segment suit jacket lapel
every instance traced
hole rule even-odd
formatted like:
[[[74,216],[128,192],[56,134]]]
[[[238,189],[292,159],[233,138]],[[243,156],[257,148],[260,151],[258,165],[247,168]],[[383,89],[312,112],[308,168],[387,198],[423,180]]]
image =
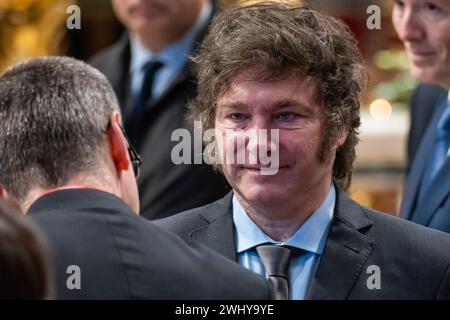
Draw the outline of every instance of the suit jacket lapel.
[[[127,123],[130,118],[132,109],[130,102],[130,88],[131,84],[129,68],[131,56],[130,43],[128,32],[125,32],[120,39],[110,50],[107,58],[98,62],[102,65],[101,69],[110,82],[116,94],[122,113],[124,123]]]
[[[360,206],[345,195],[345,193],[337,189],[337,195],[335,211],[333,220],[324,250],[316,272],[311,280],[307,294],[305,299],[347,299],[356,280],[358,279],[363,267],[373,248],[374,240],[368,237],[363,233],[362,229],[367,229],[372,223],[365,214]]]
[[[414,209],[416,204],[420,187],[420,183],[422,179],[424,173],[426,169],[428,156],[432,151],[434,135],[433,130],[428,130],[424,136],[420,145],[416,156],[411,167],[410,174],[407,180],[406,187],[404,193],[400,214],[401,218],[410,219],[413,215]]]
[[[425,201],[423,201],[416,207],[415,214],[411,220],[419,224],[427,226],[432,218],[437,209],[445,198],[449,196],[450,190],[450,160],[447,160],[441,169],[437,173],[435,179],[431,183],[424,196]]]
[[[437,109],[421,143],[416,157],[411,170],[411,180],[408,180],[407,189],[404,198],[404,205],[402,205],[402,216],[422,225],[426,225],[431,218],[433,213],[442,201],[447,195],[449,191],[450,179],[448,179],[450,167],[449,161],[447,161],[437,174],[435,178],[431,183],[423,196],[426,200],[421,203],[417,203],[419,197],[420,187],[420,183],[426,170],[428,158],[433,151],[435,136],[435,132],[437,124],[442,113],[447,106],[447,100],[444,94],[439,101],[440,105]]]
[[[189,233],[190,241],[202,243],[217,252],[234,261],[237,261],[234,226],[232,216],[232,191],[223,198],[213,203],[205,209],[205,211],[201,214],[204,224],[198,228]]]
[[[195,81],[195,76],[191,76],[190,65],[186,65],[180,74],[176,78],[158,98],[154,100],[150,99],[146,104],[144,117],[146,117],[150,114],[154,112],[154,110],[158,109],[161,104],[162,106],[162,101],[168,97],[174,90],[177,86],[185,82],[190,80]],[[191,92],[186,92],[191,95],[195,95],[195,92],[189,91]]]
[[[417,210],[417,200],[419,196],[420,186],[421,181],[426,169],[428,157],[431,153],[433,149],[435,136],[435,128],[443,111],[446,106],[447,96],[448,92],[446,91],[441,94],[437,100],[437,104],[439,104],[431,120],[420,144],[416,155],[412,164],[409,177],[408,177],[401,207],[400,216],[406,219],[411,219]],[[431,183],[436,186],[436,181]]]
[[[102,72],[106,75],[118,97],[119,102],[122,108],[126,100],[128,94],[129,78],[129,70],[130,58],[131,54],[130,51],[129,36],[127,32],[125,32],[117,43],[112,47],[111,52],[107,60],[107,61],[102,62],[106,65],[102,68]]]

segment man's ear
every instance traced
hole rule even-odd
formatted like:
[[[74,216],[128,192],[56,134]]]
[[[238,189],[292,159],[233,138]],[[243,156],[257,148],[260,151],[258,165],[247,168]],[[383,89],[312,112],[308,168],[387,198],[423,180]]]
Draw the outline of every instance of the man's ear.
[[[1,201],[9,205],[15,209],[23,213],[16,198],[9,194],[6,190],[1,184],[0,186],[0,201]]]
[[[345,126],[340,132],[337,139],[336,144],[337,142],[337,148],[341,147],[345,142],[347,138],[348,134],[348,130]]]
[[[0,186],[0,200],[6,200],[7,196],[8,198],[8,194],[7,192],[1,184]]]
[[[117,172],[124,171],[129,169],[130,162],[128,158],[128,149],[126,140],[124,136],[120,127],[120,116],[118,112],[114,112],[111,118],[110,126],[108,127],[107,134],[110,143],[112,154],[112,158],[116,168]]]

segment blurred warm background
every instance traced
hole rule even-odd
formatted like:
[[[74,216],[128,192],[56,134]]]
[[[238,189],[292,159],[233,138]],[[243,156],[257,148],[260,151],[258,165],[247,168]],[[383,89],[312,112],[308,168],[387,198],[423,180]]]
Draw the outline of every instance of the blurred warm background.
[[[409,75],[405,54],[400,43],[395,36],[390,19],[390,0],[316,0],[310,1],[314,7],[344,20],[350,27],[358,39],[367,64],[370,81],[367,92],[363,99],[361,138],[351,192],[352,196],[360,202],[378,210],[393,214],[397,214],[401,197],[406,161],[406,137],[408,129],[408,101],[415,83]],[[117,40],[124,30],[114,17],[109,0],[0,0],[0,72],[11,65],[28,58],[44,55],[69,55],[81,59],[85,59]],[[65,11],[73,3],[81,8],[81,30],[69,30],[66,26],[66,19],[71,15]],[[376,4],[381,8],[381,29],[369,30],[366,26],[366,21],[370,14],[366,13],[368,6]],[[223,6],[235,5],[240,0],[221,0]]]

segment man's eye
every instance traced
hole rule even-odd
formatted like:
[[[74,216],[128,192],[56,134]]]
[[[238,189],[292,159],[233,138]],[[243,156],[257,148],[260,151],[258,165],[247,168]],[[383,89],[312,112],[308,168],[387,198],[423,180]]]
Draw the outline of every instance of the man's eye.
[[[437,5],[433,2],[426,2],[422,8],[423,14],[426,19],[431,22],[435,22],[448,16],[449,12],[445,9],[438,5]]]
[[[430,12],[437,13],[439,13],[443,10],[435,4],[430,2],[428,3],[426,3],[425,6],[426,10]]]
[[[239,113],[232,113],[230,116],[231,119],[235,121],[240,121],[245,119],[245,116],[243,114]]]
[[[398,8],[403,8],[404,6],[404,2],[400,0],[396,0],[395,2],[394,0],[394,6],[396,6]]]
[[[281,112],[277,114],[276,117],[279,120],[289,120],[293,118],[295,116],[292,113],[288,112]]]

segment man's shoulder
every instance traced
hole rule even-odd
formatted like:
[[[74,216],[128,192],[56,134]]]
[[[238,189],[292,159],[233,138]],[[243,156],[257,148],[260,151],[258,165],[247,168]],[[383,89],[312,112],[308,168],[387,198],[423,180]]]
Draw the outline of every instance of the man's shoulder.
[[[448,281],[450,274],[450,235],[411,222],[388,214],[382,213],[363,207],[363,211],[371,222],[370,228],[361,231],[370,243],[371,248],[367,247],[367,259],[362,267],[365,271],[355,285],[354,296],[361,298],[371,299],[375,296],[382,299],[448,299],[450,295]],[[377,291],[367,290],[367,277],[364,273],[370,273],[369,268],[375,266],[382,282],[381,289]]]
[[[177,285],[183,284],[183,291],[179,294],[173,294],[169,289],[167,297],[199,299],[268,299],[270,294],[266,283],[263,278],[246,270],[234,262],[200,244],[189,244],[175,234],[158,226],[155,222],[143,219],[141,226],[146,233],[144,240],[149,244],[148,255],[164,267],[164,275],[161,275],[159,282],[161,286],[166,287],[173,283]]]
[[[411,100],[411,107],[413,115],[432,114],[438,103],[442,99],[448,94],[448,90],[447,90],[440,86],[431,84],[419,84],[413,93]]]
[[[208,225],[208,221],[204,218],[203,213],[208,212],[211,207],[212,203],[203,206],[178,213],[166,218],[158,220],[152,221],[155,225],[163,229],[173,233],[179,236],[185,240],[189,240],[189,234],[194,231],[200,228],[206,227]]]
[[[59,266],[65,266],[70,261],[83,268],[84,278],[95,284],[95,288],[87,292],[89,298],[119,298],[172,299],[269,299],[269,292],[263,280],[220,255],[200,245],[190,245],[174,234],[157,226],[152,222],[128,212],[109,213],[102,208],[101,210],[91,210],[82,213],[78,211],[60,212],[55,222],[53,213],[46,213],[36,216],[44,230]],[[115,281],[109,292],[102,292],[114,278]],[[76,298],[80,296],[69,293],[61,297]],[[54,227],[50,233],[46,228],[53,222]],[[64,283],[60,282],[58,289],[64,291]],[[57,268],[58,274],[64,274],[65,269]],[[233,283],[232,279],[239,279],[239,283]],[[79,256],[74,254],[75,249]]]
[[[425,299],[446,298],[450,297],[447,285],[450,273],[450,235],[430,229],[385,213],[378,212],[360,205],[354,201],[340,195],[336,213],[330,231],[325,250],[321,261],[324,265],[318,267],[329,272],[343,272],[340,266],[344,265],[358,269],[361,274],[354,286],[350,298],[367,299]],[[381,290],[367,290],[368,276],[372,267],[378,268],[376,272],[382,278]],[[355,261],[359,262],[358,268],[354,265]]]
[[[110,46],[103,49],[88,59],[88,63],[103,72],[112,68],[117,68],[117,64],[125,61],[122,61],[125,57],[129,56],[129,39],[128,35],[124,34],[119,40]]]
[[[415,95],[422,96],[438,96],[444,93],[448,92],[448,90],[447,90],[442,87],[438,85],[421,83],[415,88],[414,93]]]
[[[339,190],[336,206],[334,224],[343,223],[349,228],[361,233],[364,237],[373,242],[374,246],[372,254],[386,256],[397,255],[400,251],[405,258],[415,257],[414,259],[421,257],[434,257],[439,260],[443,259],[450,263],[450,235],[439,231],[433,230],[387,213],[382,213],[363,206],[351,199],[344,193]]]
[[[375,241],[375,246],[378,242],[378,247],[386,252],[390,251],[395,254],[400,252],[405,256],[409,257],[414,256],[414,259],[435,258],[442,261],[447,264],[450,262],[450,235],[436,230],[431,229],[392,215],[375,211],[369,208],[361,207],[367,216],[373,223],[371,229],[367,232],[367,236],[372,237]]]
[[[231,207],[231,200],[232,194],[231,192],[224,197],[218,200],[203,206],[184,211],[163,219],[154,221],[155,224],[164,229],[177,234],[185,238],[187,237],[187,233],[206,226],[214,220],[222,215],[230,213]]]

